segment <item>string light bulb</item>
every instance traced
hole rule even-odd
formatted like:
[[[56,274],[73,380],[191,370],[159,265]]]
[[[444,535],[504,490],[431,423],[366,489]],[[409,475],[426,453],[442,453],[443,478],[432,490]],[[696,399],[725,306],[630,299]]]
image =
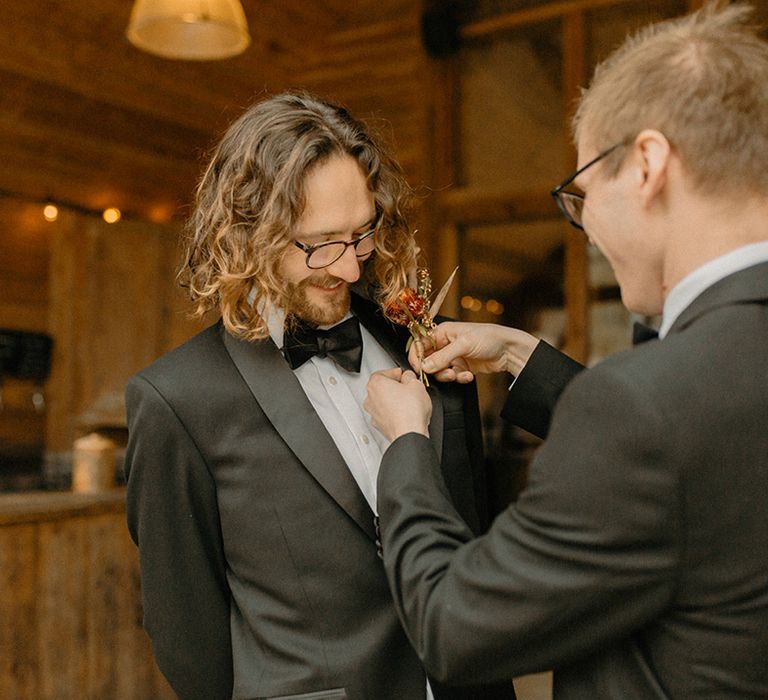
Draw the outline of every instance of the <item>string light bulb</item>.
[[[103,211],[102,218],[106,223],[111,224],[118,222],[121,218],[121,213],[119,209],[115,207],[109,207]]]
[[[503,304],[494,299],[487,299],[483,305],[483,300],[474,297],[470,295],[466,295],[461,298],[460,303],[461,307],[469,311],[478,312],[482,310],[484,304],[486,310],[490,313],[498,316],[503,314],[504,310]]]
[[[50,222],[54,222],[57,220],[59,211],[57,206],[51,203],[47,203],[43,208],[43,216],[46,221]]]
[[[501,303],[494,299],[489,299],[486,303],[486,310],[495,315],[500,315],[504,312],[504,307]]]

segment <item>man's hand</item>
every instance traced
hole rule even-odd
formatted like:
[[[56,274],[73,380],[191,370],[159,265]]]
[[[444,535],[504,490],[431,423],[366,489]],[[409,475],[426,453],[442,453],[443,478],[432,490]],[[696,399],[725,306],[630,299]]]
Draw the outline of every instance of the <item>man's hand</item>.
[[[371,416],[373,425],[386,437],[391,441],[409,432],[415,432],[428,436],[428,428],[432,410],[431,400],[424,386],[412,371],[403,371],[399,368],[372,373],[368,385],[368,393],[363,407]]]
[[[425,358],[420,367],[426,372],[432,374],[441,381],[471,382],[476,374],[487,373],[508,372],[516,376],[524,367],[540,340],[521,330],[493,324],[445,322],[436,327],[434,334],[437,349],[433,348],[427,340],[420,343]],[[419,370],[419,349],[414,342],[409,353],[409,361],[415,370]]]

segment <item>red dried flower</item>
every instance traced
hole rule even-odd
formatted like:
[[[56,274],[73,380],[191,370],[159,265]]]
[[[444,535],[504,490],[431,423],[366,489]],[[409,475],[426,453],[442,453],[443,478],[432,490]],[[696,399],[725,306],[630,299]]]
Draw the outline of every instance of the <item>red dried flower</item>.
[[[432,282],[429,273],[424,267],[415,271],[418,279],[418,290],[408,286],[401,291],[396,299],[388,304],[384,312],[386,317],[394,323],[407,327],[411,336],[408,341],[406,348],[406,353],[416,340],[420,359],[423,359],[423,340],[429,340],[436,347],[433,331],[435,327],[433,318],[439,310],[458,268],[456,268],[435,298],[431,300]],[[420,370],[420,378],[425,386],[429,386],[427,375]]]
[[[408,326],[411,321],[419,318],[424,311],[426,306],[426,300],[414,289],[409,287],[402,290],[396,299],[387,306],[386,315],[393,322],[403,326]]]

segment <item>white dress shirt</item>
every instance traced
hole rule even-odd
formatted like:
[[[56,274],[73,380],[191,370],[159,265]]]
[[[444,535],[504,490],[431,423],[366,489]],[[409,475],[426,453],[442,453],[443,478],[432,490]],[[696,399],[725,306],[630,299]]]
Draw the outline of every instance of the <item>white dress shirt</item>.
[[[359,373],[350,372],[342,368],[331,359],[315,356],[293,371],[312,405],[337,447],[370,507],[376,513],[376,487],[378,471],[382,456],[390,443],[381,433],[372,426],[370,416],[364,411],[363,406],[367,391],[367,382],[373,372],[398,366],[370,333],[360,324],[363,346],[361,368]],[[267,323],[271,338],[280,349],[283,345],[285,313],[280,309],[274,309],[267,315]],[[352,316],[350,312],[342,321]]]
[[[703,292],[717,282],[731,274],[763,262],[768,262],[768,240],[740,247],[724,255],[710,261],[690,273],[674,286],[667,296],[664,303],[659,337],[663,338],[683,311]]]

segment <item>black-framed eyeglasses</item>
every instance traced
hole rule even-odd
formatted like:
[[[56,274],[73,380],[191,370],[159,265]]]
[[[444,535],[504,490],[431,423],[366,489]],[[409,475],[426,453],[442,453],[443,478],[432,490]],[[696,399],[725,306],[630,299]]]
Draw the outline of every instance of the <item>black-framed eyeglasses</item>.
[[[584,230],[582,222],[582,215],[585,198],[583,194],[571,192],[565,190],[575,179],[589,168],[610,154],[615,150],[621,146],[626,145],[627,141],[623,141],[603,151],[581,168],[576,171],[551,191],[551,195],[555,200],[559,208],[569,223],[580,230]]]
[[[306,253],[306,266],[311,269],[322,269],[332,264],[341,258],[349,246],[353,246],[357,258],[362,260],[368,258],[374,251],[376,226],[349,241],[332,241],[311,245],[306,244],[293,240],[294,245]]]

